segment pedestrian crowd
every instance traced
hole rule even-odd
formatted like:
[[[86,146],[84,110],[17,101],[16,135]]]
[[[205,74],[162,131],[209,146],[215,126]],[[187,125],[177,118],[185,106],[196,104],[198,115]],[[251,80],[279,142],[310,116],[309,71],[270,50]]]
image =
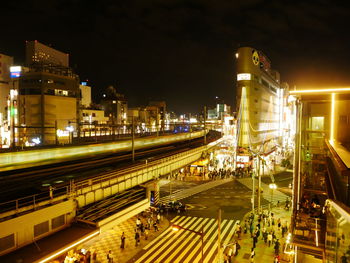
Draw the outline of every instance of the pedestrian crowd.
[[[241,247],[238,241],[241,240],[241,235],[247,236],[252,239],[252,246],[250,250],[250,262],[255,262],[255,258],[256,254],[255,250],[258,243],[263,243],[267,247],[272,248],[274,252],[274,263],[280,262],[280,254],[282,246],[280,239],[287,235],[289,228],[287,220],[283,222],[280,218],[276,218],[274,213],[270,211],[263,211],[257,215],[250,214],[245,221],[238,225],[233,239],[233,243],[229,245],[229,248],[224,250],[224,263],[230,263],[234,261],[234,257],[238,255],[239,250]]]

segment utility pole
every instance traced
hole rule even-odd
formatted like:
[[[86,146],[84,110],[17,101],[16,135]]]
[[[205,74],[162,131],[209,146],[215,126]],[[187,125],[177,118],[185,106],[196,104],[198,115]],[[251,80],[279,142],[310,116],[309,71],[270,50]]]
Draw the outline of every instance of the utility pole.
[[[132,160],[134,163],[135,159],[135,149],[134,144],[135,136],[134,121],[134,116],[132,116]]]
[[[206,131],[206,106],[204,106],[204,144],[206,145],[207,144]]]
[[[258,154],[258,213],[261,213],[261,180],[260,165],[260,157]]]
[[[252,212],[255,216],[255,208],[254,210],[255,205],[254,202],[256,201],[254,200],[255,194],[255,175],[256,174],[252,173],[252,201],[251,199],[252,205]]]
[[[156,131],[157,133],[156,134],[158,138],[159,135],[159,110],[157,106],[156,113]]]

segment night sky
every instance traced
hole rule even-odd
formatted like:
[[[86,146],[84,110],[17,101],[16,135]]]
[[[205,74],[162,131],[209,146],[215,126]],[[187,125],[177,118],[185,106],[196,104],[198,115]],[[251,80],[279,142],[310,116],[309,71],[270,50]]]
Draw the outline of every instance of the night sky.
[[[109,85],[115,86],[117,91],[126,95],[130,107],[145,105],[151,100],[166,100],[169,109],[178,113],[199,112],[204,105],[213,106],[217,95],[219,100],[231,105],[235,105],[235,92],[234,55],[238,46],[251,46],[261,50],[271,59],[272,67],[280,72],[282,81],[288,82],[290,86],[311,85],[350,85],[350,34],[348,25],[350,21],[350,8],[335,1],[285,1],[269,0],[265,1],[253,0],[211,1],[207,0],[189,1],[162,0],[124,1],[79,1],[66,1],[33,0],[29,1],[5,1],[1,8],[2,22],[0,44],[0,52],[15,57],[15,63],[24,62],[25,40],[36,40],[70,54],[70,64],[80,76],[82,80],[88,79],[93,89],[93,96],[96,102],[101,98],[103,90]]]

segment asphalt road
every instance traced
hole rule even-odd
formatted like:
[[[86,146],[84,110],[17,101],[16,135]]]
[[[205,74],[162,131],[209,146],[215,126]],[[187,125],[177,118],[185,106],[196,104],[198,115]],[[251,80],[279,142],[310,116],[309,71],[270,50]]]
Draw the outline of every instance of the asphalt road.
[[[251,197],[252,193],[250,189],[240,183],[236,179],[230,182],[193,195],[180,201],[188,206],[188,211],[181,215],[202,217],[217,218],[218,214],[218,209],[221,209],[221,213],[222,219],[241,220],[245,214],[251,210]],[[174,180],[160,187],[160,196],[165,196],[170,194],[170,192],[174,193],[190,188],[199,184],[207,182],[208,181],[184,181]],[[282,172],[275,175],[275,182],[278,186],[278,189],[286,194],[291,195],[291,190],[288,185],[292,182],[292,172]],[[263,177],[261,181],[267,184],[271,183],[270,177]],[[268,204],[268,200],[262,199],[261,204],[263,205]],[[169,218],[175,215],[169,214]],[[256,198],[255,201],[257,203]]]
[[[181,200],[180,201],[188,206],[188,211],[181,215],[202,217],[217,218],[219,209],[221,209],[221,215],[222,219],[241,220],[245,214],[251,210],[251,190],[246,187],[235,180],[230,182],[210,189]],[[193,181],[189,182],[179,181],[171,181],[171,186],[167,184],[161,187],[161,196],[168,195],[170,194],[170,189],[174,193],[183,189],[187,189],[204,182],[202,181]]]

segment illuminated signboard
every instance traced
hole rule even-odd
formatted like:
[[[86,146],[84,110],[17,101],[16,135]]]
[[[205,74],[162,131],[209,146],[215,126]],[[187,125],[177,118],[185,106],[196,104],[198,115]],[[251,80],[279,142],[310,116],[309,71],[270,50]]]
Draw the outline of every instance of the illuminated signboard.
[[[237,162],[244,163],[248,163],[249,161],[249,156],[237,156]]]
[[[20,77],[22,69],[22,67],[20,66],[11,66],[10,69],[10,77],[12,78],[16,78]]]
[[[86,86],[87,84],[87,82],[81,82],[81,85]]]
[[[239,73],[241,74],[237,74],[237,81],[246,80],[251,80],[251,74],[249,73]]]

